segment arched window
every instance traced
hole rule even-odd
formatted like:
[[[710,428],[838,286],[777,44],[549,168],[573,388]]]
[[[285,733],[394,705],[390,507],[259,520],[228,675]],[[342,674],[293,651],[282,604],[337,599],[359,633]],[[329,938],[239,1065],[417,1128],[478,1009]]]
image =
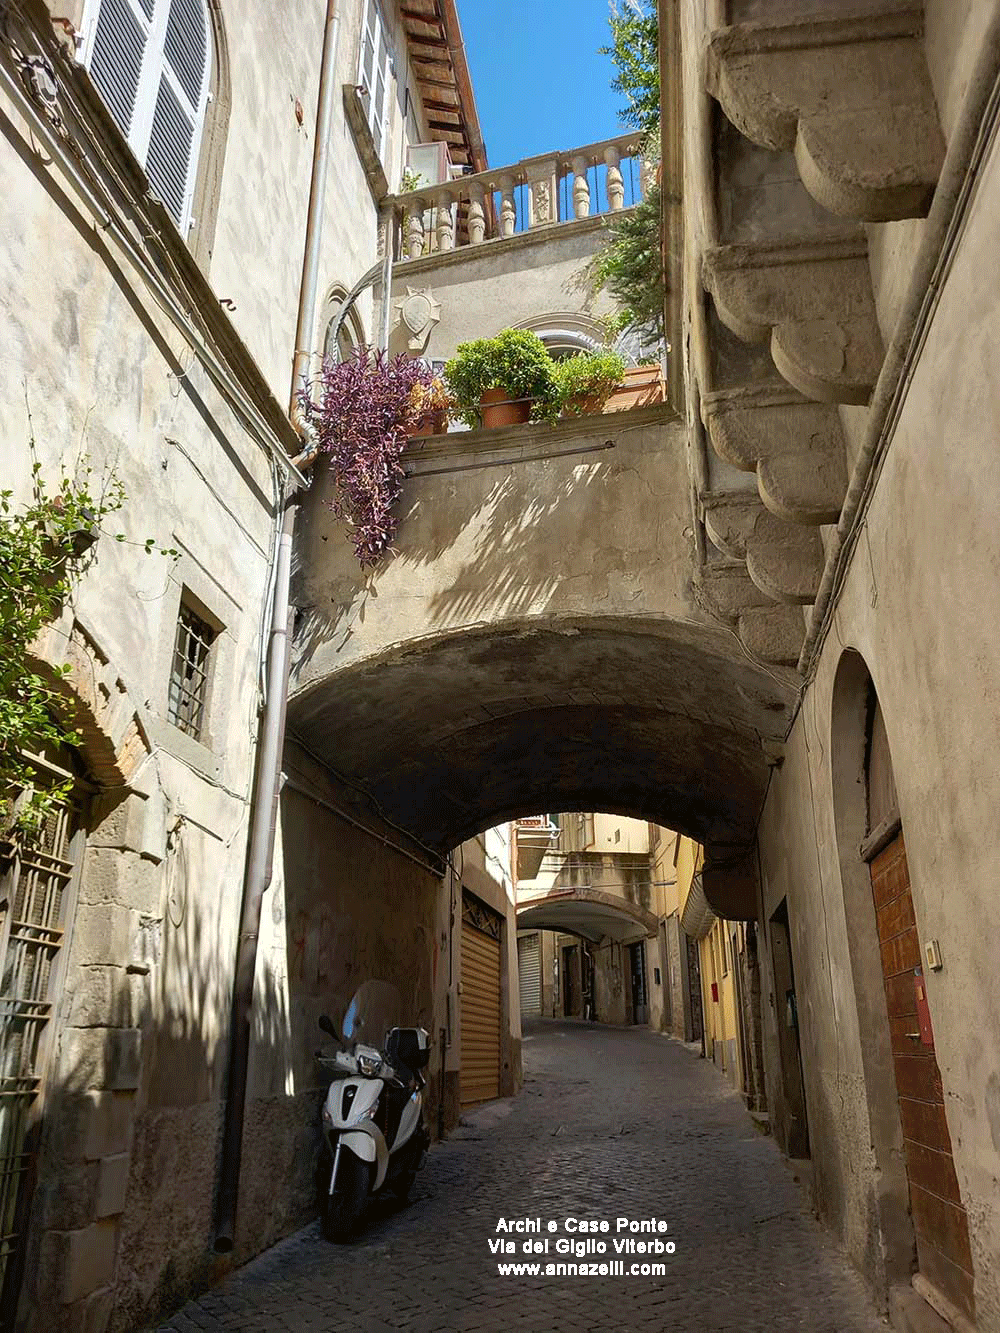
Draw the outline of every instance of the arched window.
[[[192,202],[209,88],[212,60],[211,29],[205,0],[90,0],[84,31],[83,61],[110,112],[146,172],[152,192],[162,201],[185,237],[192,223]]]
[[[335,288],[330,294],[326,303],[322,355],[324,361],[342,362],[350,359],[365,342],[363,328],[354,303],[344,312],[343,307],[348,294],[343,288]]]

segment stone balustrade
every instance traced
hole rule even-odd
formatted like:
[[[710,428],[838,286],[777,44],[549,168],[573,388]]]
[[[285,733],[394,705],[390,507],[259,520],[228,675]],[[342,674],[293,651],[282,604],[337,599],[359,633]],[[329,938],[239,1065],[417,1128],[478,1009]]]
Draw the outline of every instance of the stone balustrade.
[[[401,262],[418,259],[430,253],[451,251],[461,246],[474,246],[522,233],[604,213],[615,213],[639,203],[650,187],[649,169],[640,156],[642,135],[631,133],[569,151],[528,158],[517,164],[461,177],[390,198],[395,218],[396,259]]]

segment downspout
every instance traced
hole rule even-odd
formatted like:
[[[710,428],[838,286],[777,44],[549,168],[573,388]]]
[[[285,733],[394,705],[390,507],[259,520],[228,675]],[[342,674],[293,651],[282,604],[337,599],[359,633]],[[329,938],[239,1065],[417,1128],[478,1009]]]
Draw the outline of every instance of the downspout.
[[[285,499],[281,533],[277,546],[268,658],[267,689],[261,718],[231,1010],[229,1061],[216,1208],[214,1249],[223,1254],[233,1250],[241,1164],[257,953],[263,895],[271,883],[281,784],[281,760],[284,740],[291,653],[291,623],[290,592],[293,536],[298,498],[295,491]],[[308,210],[293,359],[289,409],[290,419],[307,446],[297,461],[300,466],[314,458],[297,395],[308,374],[316,316],[320,247],[335,96],[335,70],[340,20],[339,0],[327,0]]]

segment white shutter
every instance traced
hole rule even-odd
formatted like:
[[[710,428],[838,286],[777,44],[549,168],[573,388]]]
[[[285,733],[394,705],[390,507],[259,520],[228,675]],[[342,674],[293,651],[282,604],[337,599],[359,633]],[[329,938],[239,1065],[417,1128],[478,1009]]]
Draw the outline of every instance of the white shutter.
[[[366,0],[365,16],[363,24],[358,82],[366,100],[366,112],[369,126],[377,152],[381,158],[385,144],[390,97],[389,91],[393,76],[393,61],[386,23],[378,0]]]
[[[150,12],[145,12],[129,0],[100,0],[94,19],[87,62],[90,74],[117,125],[129,139],[140,85],[144,54],[149,35],[149,21],[153,0],[146,0]]]
[[[140,162],[144,165],[152,192],[160,198],[183,232],[189,227],[197,158],[207,102],[211,57],[209,20],[204,0],[97,0],[92,37],[84,57],[93,79]]]
[[[208,89],[210,61],[208,18],[203,0],[158,0],[157,20],[166,9],[163,33],[163,56],[145,163],[151,186],[184,232],[189,225],[197,159]]]

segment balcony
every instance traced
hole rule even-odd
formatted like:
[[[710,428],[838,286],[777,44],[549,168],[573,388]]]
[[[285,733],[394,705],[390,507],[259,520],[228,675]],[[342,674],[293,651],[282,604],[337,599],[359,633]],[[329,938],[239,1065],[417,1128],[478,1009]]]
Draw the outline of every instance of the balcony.
[[[521,818],[515,821],[515,832],[517,855],[517,880],[531,880],[536,877],[545,854],[558,838],[560,829],[546,814]]]
[[[432,254],[442,255],[455,250],[499,243],[538,231],[605,215],[613,215],[638,204],[650,188],[649,169],[640,156],[642,135],[627,134],[561,153],[532,157],[513,165],[464,176],[387,199],[395,219],[395,261],[402,266]]]

